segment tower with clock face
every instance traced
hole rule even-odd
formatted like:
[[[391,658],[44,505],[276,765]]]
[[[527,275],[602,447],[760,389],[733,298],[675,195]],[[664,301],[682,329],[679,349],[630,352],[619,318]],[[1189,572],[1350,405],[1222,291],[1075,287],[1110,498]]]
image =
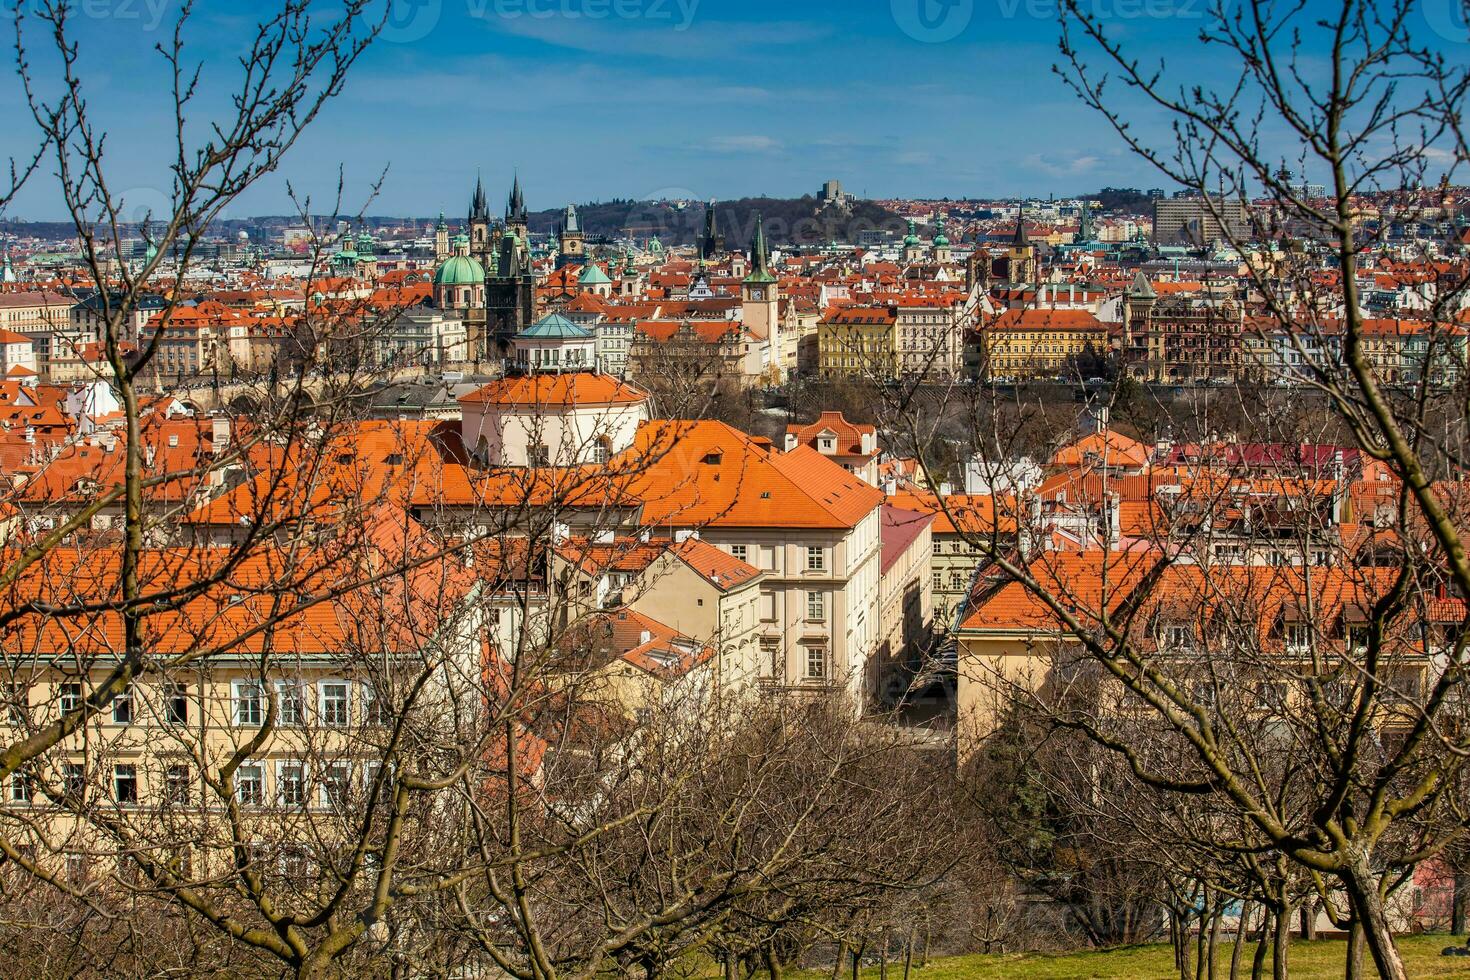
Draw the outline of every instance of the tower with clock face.
[[[780,295],[779,282],[769,268],[769,258],[761,216],[757,215],[754,239],[751,246],[750,271],[742,281],[742,318],[749,333],[763,342],[767,349],[766,364],[770,366],[779,363],[779,307]]]

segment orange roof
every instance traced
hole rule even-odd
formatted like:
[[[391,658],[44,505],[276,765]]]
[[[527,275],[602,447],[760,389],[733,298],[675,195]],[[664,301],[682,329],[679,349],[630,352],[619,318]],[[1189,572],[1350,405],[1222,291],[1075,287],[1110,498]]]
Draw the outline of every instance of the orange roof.
[[[1108,429],[1101,432],[1094,432],[1059,450],[1049,461],[1049,466],[1057,468],[1076,468],[1086,466],[1106,465],[1110,467],[1140,468],[1147,465],[1151,448],[1114,430]]]
[[[976,494],[953,494],[944,497],[942,507],[939,497],[930,491],[897,491],[886,499],[895,507],[924,514],[932,514],[936,517],[932,528],[933,534],[954,534],[963,533],[986,535],[994,533],[1013,534],[1018,529],[1015,497],[1002,496],[999,503],[1000,513],[997,519],[997,502],[995,496]]]
[[[601,406],[642,403],[648,399],[648,393],[632,383],[598,372],[570,372],[557,374],[545,373],[518,375],[497,380],[458,399],[462,405],[535,406]]]
[[[746,434],[718,421],[658,421],[644,424],[625,461],[634,469],[631,491],[644,500],[644,522],[651,526],[783,527],[852,528],[881,505],[883,493],[807,446],[788,453],[774,453]]]
[[[876,429],[874,425],[849,422],[841,411],[823,411],[815,421],[807,425],[789,424],[786,429],[787,436],[795,436],[799,444],[813,446],[818,436],[825,431],[831,432],[837,439],[837,452],[842,455],[863,455],[870,456],[876,453]],[[874,435],[874,450],[864,453],[861,440],[864,435]]]
[[[1103,332],[1107,328],[1091,311],[1078,309],[1027,308],[1006,310],[983,329],[994,331],[1027,331],[1058,330],[1075,331],[1083,330]]]

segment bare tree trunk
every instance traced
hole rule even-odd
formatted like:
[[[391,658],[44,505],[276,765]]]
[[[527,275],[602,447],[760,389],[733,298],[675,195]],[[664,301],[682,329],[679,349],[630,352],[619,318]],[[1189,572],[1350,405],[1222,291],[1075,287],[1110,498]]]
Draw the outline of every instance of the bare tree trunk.
[[[1346,946],[1345,980],[1361,980],[1362,976],[1363,955],[1363,932],[1360,924],[1355,915],[1350,922]]]
[[[1218,903],[1212,911],[1209,937],[1207,951],[1207,974],[1210,980],[1214,980],[1216,973],[1216,963],[1223,909]]]
[[[1308,941],[1313,941],[1317,940],[1316,909],[1315,901],[1304,903],[1300,910],[1300,922],[1301,938]]]
[[[839,941],[831,973],[831,980],[837,980],[839,978],[847,956],[847,947],[846,940],[844,939]]]
[[[1252,902],[1243,900],[1240,910],[1231,957],[1230,972],[1230,980],[1239,980],[1239,970],[1241,962],[1243,949],[1247,938],[1249,918],[1253,911]]]
[[[910,980],[914,956],[914,949],[916,934],[916,927],[911,924],[907,935],[903,965],[903,980]]]
[[[879,972],[879,976],[880,980],[887,980],[887,971],[890,948],[890,935],[886,926],[881,935],[881,941]]]
[[[1201,980],[1205,977],[1206,961],[1207,922],[1210,912],[1210,905],[1211,897],[1210,890],[1206,886],[1200,895],[1201,905],[1194,945],[1194,972],[1195,980]]]
[[[782,967],[778,957],[775,952],[774,943],[767,946],[764,952],[764,958],[767,971],[770,980],[781,980],[782,974]]]
[[[861,964],[861,959],[866,949],[866,939],[864,939],[855,949],[851,950],[851,957],[850,968],[851,980],[859,980],[859,976]]]
[[[1457,935],[1466,933],[1467,907],[1470,903],[1470,873],[1458,871],[1453,876],[1453,892],[1451,916],[1451,932]]]
[[[1405,980],[1407,974],[1401,957],[1393,939],[1391,927],[1387,919],[1376,877],[1366,866],[1366,861],[1360,857],[1358,863],[1363,866],[1342,876],[1354,908],[1355,918],[1360,924],[1366,944],[1380,976],[1386,980]]]
[[[1179,915],[1176,910],[1170,909],[1169,914],[1169,926],[1171,946],[1174,954],[1175,967],[1181,980],[1188,980],[1186,969],[1187,950],[1186,945],[1186,934]]]
[[[928,912],[926,909],[923,920],[923,940],[920,955],[919,965],[921,969],[927,967],[928,963],[931,934],[931,923]]]
[[[723,967],[725,980],[736,980],[736,958],[733,950],[725,950],[723,954]]]
[[[1274,923],[1274,938],[1272,954],[1272,962],[1273,980],[1287,980],[1289,973],[1288,953],[1289,955],[1291,909],[1289,903],[1281,905],[1276,913]]]
[[[1266,927],[1268,919],[1268,910],[1263,907],[1262,912],[1262,922],[1253,956],[1252,967],[1252,980],[1262,980],[1264,973],[1265,962],[1269,937],[1269,933]]]

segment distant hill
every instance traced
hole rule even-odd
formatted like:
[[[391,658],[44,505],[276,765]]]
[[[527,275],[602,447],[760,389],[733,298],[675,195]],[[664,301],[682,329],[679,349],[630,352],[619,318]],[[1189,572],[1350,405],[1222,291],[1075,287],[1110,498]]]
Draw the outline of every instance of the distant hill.
[[[866,201],[853,201],[848,208],[824,206],[813,195],[795,199],[749,198],[716,202],[716,231],[726,237],[727,248],[746,248],[753,237],[757,212],[762,216],[768,242],[774,245],[792,244],[813,245],[833,240],[856,241],[860,231],[878,229],[900,232],[905,228],[905,219],[883,207]],[[656,236],[666,245],[693,245],[704,235],[706,204],[695,203],[681,209],[668,202],[618,200],[577,206],[584,232],[589,239],[629,237],[644,238]],[[532,233],[552,233],[562,218],[561,209],[534,212],[529,216]]]

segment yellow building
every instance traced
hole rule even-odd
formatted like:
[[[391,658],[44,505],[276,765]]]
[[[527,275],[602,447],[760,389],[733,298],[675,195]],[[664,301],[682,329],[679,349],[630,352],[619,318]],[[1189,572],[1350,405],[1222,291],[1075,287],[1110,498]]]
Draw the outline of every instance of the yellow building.
[[[1101,358],[1108,352],[1108,329],[1091,311],[1072,309],[1014,309],[1006,311],[978,331],[983,376],[990,380],[1053,376],[1070,369],[1073,359],[1090,352]]]
[[[887,306],[847,306],[828,308],[818,325],[819,371],[823,378],[884,378],[893,376],[896,357],[896,310]]]

